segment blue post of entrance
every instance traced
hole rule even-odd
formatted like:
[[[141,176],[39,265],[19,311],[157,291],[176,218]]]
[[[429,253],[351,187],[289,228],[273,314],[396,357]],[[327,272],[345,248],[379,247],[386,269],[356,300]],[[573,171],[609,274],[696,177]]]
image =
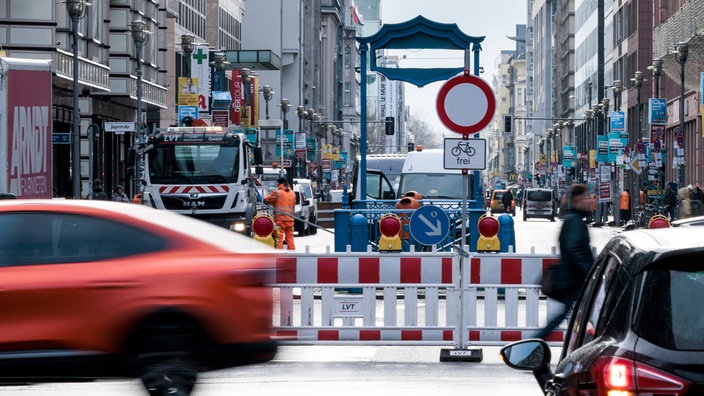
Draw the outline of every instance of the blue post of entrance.
[[[480,171],[473,171],[473,185],[474,199],[469,210],[469,232],[470,230],[469,251],[477,252],[477,245],[479,238],[478,223],[480,218],[484,213],[484,195],[482,190],[481,175]],[[472,47],[472,51],[474,56],[473,73],[475,76],[479,76],[480,72],[480,61],[479,54],[481,50],[481,46],[479,42],[475,42]],[[473,138],[479,138],[479,133],[476,133]],[[466,58],[467,68],[469,65],[469,60]]]

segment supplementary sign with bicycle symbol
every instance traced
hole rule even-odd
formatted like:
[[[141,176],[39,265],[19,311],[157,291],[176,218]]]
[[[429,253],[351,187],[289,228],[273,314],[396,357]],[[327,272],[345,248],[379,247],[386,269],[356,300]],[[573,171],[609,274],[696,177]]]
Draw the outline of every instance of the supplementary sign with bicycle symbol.
[[[482,170],[486,168],[486,139],[456,139],[448,138],[444,140],[444,169],[451,169]]]

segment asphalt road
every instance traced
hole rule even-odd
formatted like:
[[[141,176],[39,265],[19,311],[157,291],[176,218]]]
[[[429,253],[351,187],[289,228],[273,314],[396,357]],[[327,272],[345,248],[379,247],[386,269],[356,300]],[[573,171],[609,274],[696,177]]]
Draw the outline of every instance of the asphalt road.
[[[488,396],[511,395],[536,396],[542,395],[532,374],[509,369],[501,363],[497,347],[482,347],[484,358],[482,362],[439,362],[440,347],[414,346],[393,347],[385,346],[283,346],[274,361],[266,364],[212,372],[202,376],[193,396],[252,395],[320,396],[341,395],[355,395],[359,396],[388,395],[420,396],[437,395],[477,395]],[[90,383],[74,383],[50,384],[0,388],[3,395],[62,396],[95,395],[106,396],[145,395],[138,381],[99,381]],[[560,349],[553,348],[555,355]]]

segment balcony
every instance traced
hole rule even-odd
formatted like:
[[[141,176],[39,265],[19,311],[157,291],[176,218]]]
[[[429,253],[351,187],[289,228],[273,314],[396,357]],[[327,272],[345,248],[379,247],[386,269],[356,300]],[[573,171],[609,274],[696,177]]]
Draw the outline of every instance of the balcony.
[[[79,57],[78,60],[78,79],[81,85],[88,86],[100,91],[110,91],[109,83],[110,77],[110,68],[101,64]],[[66,81],[73,81],[73,54],[58,48],[53,61],[55,68],[55,74]]]

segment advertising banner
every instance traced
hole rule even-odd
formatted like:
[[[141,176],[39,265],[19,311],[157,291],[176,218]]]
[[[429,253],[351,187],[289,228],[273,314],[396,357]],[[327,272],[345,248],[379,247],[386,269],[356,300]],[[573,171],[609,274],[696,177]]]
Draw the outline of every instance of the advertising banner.
[[[596,160],[599,162],[607,162],[609,153],[609,142],[606,136],[602,135],[597,135],[597,151]]]
[[[569,168],[577,167],[576,166],[576,150],[574,147],[568,146],[564,146],[563,149],[563,166]]]
[[[231,86],[230,89],[232,98],[231,115],[230,115],[233,125],[241,125],[241,111],[243,99],[243,89],[241,79],[241,75],[240,70],[233,69],[232,72]]]
[[[196,106],[178,106],[178,125],[179,127],[183,126],[182,121],[185,117],[190,117],[193,119],[197,119],[198,117],[198,107]]]
[[[667,100],[663,98],[649,98],[649,105],[650,109],[649,114],[649,120],[650,124],[655,125],[663,125],[663,126],[667,124]]]
[[[211,83],[209,59],[209,50],[207,46],[202,45],[195,46],[191,61],[191,77],[193,77],[194,84],[197,80],[198,101],[197,105],[200,112],[209,112],[209,104],[211,87]]]
[[[185,77],[178,77],[178,105],[185,106],[198,106],[198,83],[197,78]]]
[[[614,112],[616,111],[610,113],[610,132],[613,133],[624,134],[628,134],[625,130],[625,112]]]
[[[7,120],[6,152],[3,162],[8,175],[8,185],[1,186],[3,192],[13,193],[18,198],[50,198],[52,194],[52,75],[49,70],[31,70],[9,69],[7,81],[7,107],[2,109],[3,118]]]

